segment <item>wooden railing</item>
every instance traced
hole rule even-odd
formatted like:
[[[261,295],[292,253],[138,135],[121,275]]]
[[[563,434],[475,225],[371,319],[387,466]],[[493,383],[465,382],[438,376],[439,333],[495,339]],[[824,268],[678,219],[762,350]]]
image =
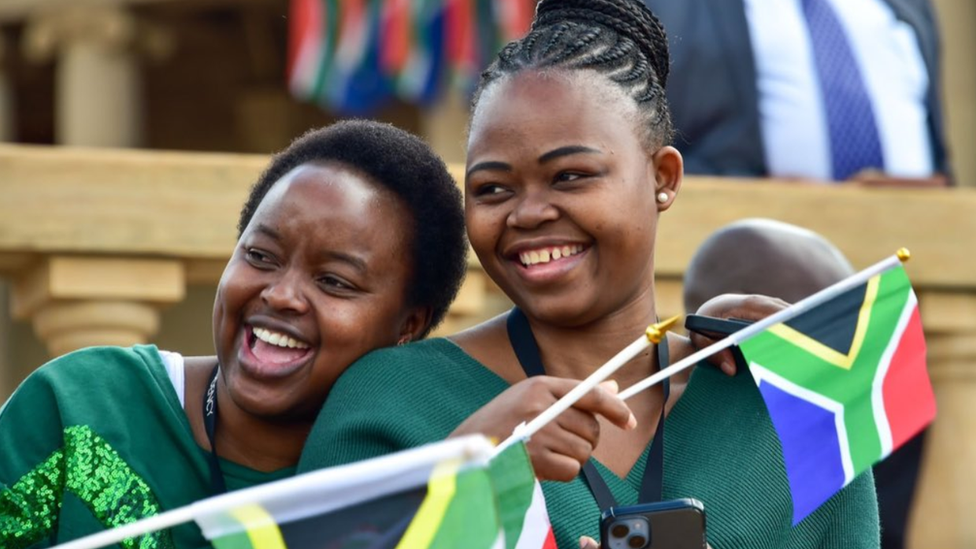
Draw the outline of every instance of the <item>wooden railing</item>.
[[[0,275],[11,284],[10,315],[30,321],[53,355],[90,344],[129,344],[151,340],[159,325],[159,309],[184,299],[188,283],[215,283],[233,246],[237,216],[249,188],[268,160],[264,156],[0,146]],[[688,177],[673,208],[663,216],[656,247],[658,305],[662,314],[681,312],[681,276],[694,250],[715,228],[744,217],[769,217],[808,227],[835,242],[856,267],[866,266],[902,246],[910,247],[915,259],[906,266],[918,295],[929,348],[929,365],[940,413],[929,437],[924,471],[911,528],[912,547],[976,547],[976,522],[968,518],[976,507],[976,331],[976,191],[831,188],[771,182]],[[469,277],[442,333],[473,323],[504,307],[504,299],[472,259]]]

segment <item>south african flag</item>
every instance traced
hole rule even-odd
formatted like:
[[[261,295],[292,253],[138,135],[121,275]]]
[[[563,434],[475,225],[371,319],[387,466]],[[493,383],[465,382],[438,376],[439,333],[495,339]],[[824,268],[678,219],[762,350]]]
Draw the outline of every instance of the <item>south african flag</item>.
[[[787,474],[794,503],[794,525],[876,462],[881,460],[929,424],[935,417],[935,401],[926,369],[926,350],[916,299],[904,269],[900,266],[874,276],[864,283],[784,323],[777,324],[740,344],[782,443]]]
[[[542,493],[523,444],[515,445],[488,461],[491,445],[482,437],[476,437],[466,445],[453,440],[346,466],[328,469],[231,494],[200,503],[193,517],[216,549],[444,549],[462,547],[476,549],[556,549]]]

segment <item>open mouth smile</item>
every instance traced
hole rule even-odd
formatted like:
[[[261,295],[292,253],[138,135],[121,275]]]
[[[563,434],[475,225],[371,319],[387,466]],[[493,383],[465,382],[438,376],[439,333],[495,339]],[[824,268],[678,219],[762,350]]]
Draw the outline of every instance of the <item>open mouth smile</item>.
[[[246,344],[242,350],[241,364],[254,375],[261,377],[282,377],[299,369],[313,353],[310,344],[285,333],[262,327],[254,326],[245,326]]]
[[[584,250],[584,247],[580,245],[565,245],[561,246],[554,246],[524,251],[518,254],[518,258],[522,265],[526,267],[539,264],[544,264],[572,256],[578,254]]]

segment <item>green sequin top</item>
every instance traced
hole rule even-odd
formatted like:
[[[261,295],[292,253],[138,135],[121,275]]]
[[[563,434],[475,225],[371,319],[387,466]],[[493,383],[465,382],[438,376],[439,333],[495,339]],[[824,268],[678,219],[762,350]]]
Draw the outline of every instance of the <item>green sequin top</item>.
[[[81,350],[59,358],[38,369],[17,390],[0,411],[0,548],[9,549],[48,547],[181,506],[212,495],[206,453],[195,442],[189,424],[157,349],[151,345],[130,348],[102,347]],[[124,549],[210,548],[194,523],[124,542]],[[222,465],[228,489],[239,489],[292,475],[293,468],[264,474],[224,460]]]
[[[664,498],[696,497],[705,504],[708,541],[714,549],[875,548],[879,547],[879,524],[873,478],[869,472],[861,475],[796,527],[792,527],[792,507],[780,445],[756,386],[748,373],[731,378],[708,366],[700,366],[666,420]],[[510,386],[447,339],[434,339],[397,348],[374,351],[350,367],[334,386],[306,444],[298,472],[357,461],[445,438],[461,421]],[[580,534],[597,537],[600,511],[584,482],[579,478],[569,483],[543,482],[543,487],[556,538],[561,549],[577,549]],[[624,480],[597,464],[619,505],[636,503],[647,451]]]

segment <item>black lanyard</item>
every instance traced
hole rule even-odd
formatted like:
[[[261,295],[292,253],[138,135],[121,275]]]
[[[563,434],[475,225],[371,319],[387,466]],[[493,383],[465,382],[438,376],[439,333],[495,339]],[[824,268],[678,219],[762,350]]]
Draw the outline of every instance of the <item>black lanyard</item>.
[[[515,307],[510,312],[507,319],[507,329],[512,346],[523,369],[528,377],[545,374],[545,369],[542,363],[540,352],[527,318],[519,308]],[[648,457],[639,493],[638,503],[656,502],[662,500],[663,470],[664,455],[663,448],[665,418],[664,411],[670,388],[669,380],[665,379],[663,383],[664,398],[661,414]],[[590,458],[582,467],[584,478],[600,509],[604,511],[617,505],[611,491]],[[664,369],[669,363],[669,358],[667,342],[665,338],[657,347],[659,367]]]
[[[219,370],[219,364],[214,367],[207,390],[203,397],[202,414],[206,432],[211,448],[209,456],[209,466],[211,478],[211,491],[213,495],[219,495],[227,492],[225,481],[220,466],[216,448],[216,423],[218,411],[217,394],[217,381]]]

